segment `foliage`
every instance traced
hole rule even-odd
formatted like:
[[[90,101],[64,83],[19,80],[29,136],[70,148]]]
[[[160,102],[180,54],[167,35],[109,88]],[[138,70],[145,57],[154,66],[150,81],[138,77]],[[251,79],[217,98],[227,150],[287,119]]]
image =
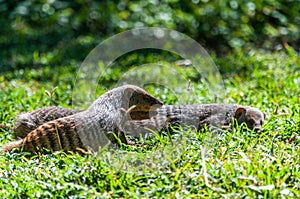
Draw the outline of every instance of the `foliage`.
[[[113,151],[103,150],[96,155],[89,154],[85,156],[60,152],[52,154],[40,154],[33,156],[27,156],[23,153],[14,153],[0,154],[0,194],[1,198],[152,198],[162,197],[167,198],[248,198],[295,198],[300,195],[300,133],[299,106],[300,56],[288,46],[286,52],[264,53],[256,51],[246,54],[241,52],[215,61],[221,68],[240,66],[236,73],[227,73],[223,76],[224,82],[223,92],[228,103],[238,103],[257,107],[266,113],[267,119],[265,126],[259,134],[241,127],[232,132],[224,132],[218,136],[213,136],[206,130],[199,132],[194,132],[190,130],[179,130],[183,135],[178,137],[158,136],[146,141],[143,145],[131,146],[124,146]],[[32,110],[42,106],[57,104],[66,107],[70,107],[73,77],[74,69],[71,65],[64,68],[54,68],[24,69],[6,73],[0,77],[0,97],[1,105],[0,120],[3,125],[12,126],[14,118],[17,113]],[[158,93],[156,87],[149,87],[149,91],[158,98],[164,97],[164,103],[175,102],[172,94],[162,92]],[[175,149],[181,149],[172,158],[158,156],[160,150],[176,145]],[[0,147],[14,138],[11,130],[1,130]],[[153,158],[152,161],[144,161],[145,165],[143,169],[132,167],[125,167],[130,163],[137,162],[148,156]],[[118,74],[117,67],[115,72],[107,73],[103,81],[114,79],[113,75]],[[200,100],[206,98],[207,93],[196,90]],[[51,98],[45,94],[45,90],[51,91],[58,86]],[[202,88],[198,81],[192,83],[194,89]],[[205,155],[201,154],[201,149],[206,146],[210,148]],[[115,81],[110,81],[110,87],[116,87]]]
[[[42,0],[32,1],[26,0],[24,1],[0,1],[0,21],[1,25],[0,34],[0,46],[2,50],[0,54],[0,64],[2,71],[11,70],[15,68],[33,67],[43,66],[47,63],[62,65],[71,63],[73,60],[82,61],[89,51],[102,40],[117,33],[133,28],[150,27],[158,26],[177,30],[190,36],[206,47],[220,53],[228,52],[229,49],[250,48],[254,46],[272,50],[277,49],[282,49],[285,42],[294,47],[299,46],[300,28],[300,17],[299,13],[300,1],[272,0],[255,0],[251,1],[221,0],[214,1],[204,0],[183,1],[173,0],[127,1],[116,0],[112,1],[85,1],[81,0],[69,1],[52,0],[46,1]]]

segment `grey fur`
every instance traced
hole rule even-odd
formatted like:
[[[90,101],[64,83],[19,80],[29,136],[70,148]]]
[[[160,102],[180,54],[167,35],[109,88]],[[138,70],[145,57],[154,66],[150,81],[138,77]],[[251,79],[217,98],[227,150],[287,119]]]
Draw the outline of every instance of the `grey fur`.
[[[146,120],[135,121],[131,121],[127,122],[124,128],[125,132],[130,135],[137,137],[141,136],[144,137],[148,134],[150,134],[154,131],[155,132],[168,129],[169,126],[175,125],[188,126],[198,130],[202,129],[206,126],[210,127],[227,128],[227,129],[233,126],[235,118],[239,124],[246,123],[247,127],[256,131],[260,131],[262,127],[264,120],[264,114],[256,108],[234,104],[196,104],[194,105],[187,105],[179,106],[165,105],[157,109],[158,114]]]
[[[36,148],[45,148],[53,150],[75,150],[79,148],[91,149],[95,151],[104,146],[112,142],[117,144],[117,140],[113,133],[123,141],[121,142],[128,143],[122,131],[122,127],[124,122],[124,117],[128,114],[135,119],[149,119],[150,115],[143,113],[141,118],[139,112],[149,112],[150,109],[160,107],[163,103],[152,96],[141,88],[131,85],[126,85],[111,90],[107,92],[94,101],[92,105],[87,110],[81,111],[75,111],[61,108],[47,107],[28,113],[23,114],[18,117],[15,128],[16,135],[24,138],[20,140],[11,142],[7,144],[3,147],[3,151],[8,151],[14,148],[21,148],[25,151],[36,152]]]

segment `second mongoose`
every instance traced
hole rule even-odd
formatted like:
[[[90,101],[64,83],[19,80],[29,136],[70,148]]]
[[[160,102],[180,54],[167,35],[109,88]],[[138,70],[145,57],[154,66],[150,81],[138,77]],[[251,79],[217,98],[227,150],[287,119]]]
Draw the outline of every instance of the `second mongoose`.
[[[245,123],[249,129],[251,129],[257,132],[261,130],[264,122],[264,115],[259,109],[247,106],[244,106],[236,104],[195,104],[193,105],[184,105],[180,106],[168,105],[164,105],[157,109],[157,114],[149,119],[136,121],[128,121],[123,128],[126,133],[135,137],[144,137],[148,134],[152,135],[152,132],[158,132],[164,130],[170,130],[170,126],[178,125],[191,127],[195,129],[200,130],[204,128],[205,126],[210,127],[216,127],[220,129],[229,129],[234,126],[235,121],[239,124]]]

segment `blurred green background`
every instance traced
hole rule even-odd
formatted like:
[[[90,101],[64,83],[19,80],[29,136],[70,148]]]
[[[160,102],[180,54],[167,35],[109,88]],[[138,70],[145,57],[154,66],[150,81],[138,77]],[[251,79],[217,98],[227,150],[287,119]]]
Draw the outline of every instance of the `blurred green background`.
[[[197,41],[211,52],[216,53],[218,57],[243,49],[244,52],[256,48],[273,51],[280,50],[287,44],[299,51],[300,37],[300,1],[286,0],[212,0],[165,0],[133,1],[107,0],[103,1],[87,0],[64,1],[56,0],[27,0],[23,1],[9,0],[0,0],[0,68],[2,72],[23,68],[33,68],[43,66],[59,66],[76,64],[82,61],[93,48],[103,40],[115,34],[129,29],[141,27],[162,27],[176,30],[186,34]]]

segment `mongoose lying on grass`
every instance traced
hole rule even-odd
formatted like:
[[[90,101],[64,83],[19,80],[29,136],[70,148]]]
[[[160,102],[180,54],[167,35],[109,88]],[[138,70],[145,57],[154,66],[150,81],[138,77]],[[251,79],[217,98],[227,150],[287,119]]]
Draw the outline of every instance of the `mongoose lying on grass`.
[[[132,85],[126,85],[114,89],[102,95],[85,111],[74,111],[66,109],[49,107],[21,115],[16,123],[16,135],[24,138],[5,145],[2,150],[5,152],[15,148],[19,148],[27,152],[36,152],[38,147],[40,149],[46,148],[55,151],[59,150],[70,151],[74,151],[84,149],[91,149],[95,151],[111,142],[116,143],[117,139],[113,134],[115,132],[122,142],[128,143],[121,129],[125,119],[129,116],[134,119],[146,119],[150,117],[143,113],[148,112],[153,108],[161,106],[162,103],[142,89]],[[49,111],[48,115],[45,111]]]
[[[264,120],[264,116],[262,112],[255,108],[233,104],[201,104],[177,106],[165,105],[159,108],[155,107],[151,109],[156,103],[159,107],[162,103],[141,89],[135,88],[140,91],[130,97],[136,99],[142,99],[139,101],[131,101],[126,98],[125,92],[120,92],[121,88],[125,89],[127,87],[121,87],[111,91],[119,94],[112,94],[108,97],[110,92],[101,96],[87,111],[80,111],[67,109],[59,107],[45,107],[29,113],[22,114],[18,118],[14,129],[16,136],[25,139],[9,143],[2,150],[7,151],[13,148],[17,148],[22,146],[24,151],[35,151],[35,147],[57,150],[61,149],[68,150],[74,150],[78,147],[84,148],[88,146],[95,150],[104,143],[107,143],[107,137],[109,132],[116,132],[122,142],[127,143],[126,137],[123,133],[137,137],[149,135],[154,131],[158,132],[167,128],[173,125],[184,125],[193,127],[199,130],[203,128],[205,125],[223,128],[228,128],[236,118],[237,124],[246,123],[249,128],[257,131],[261,130]],[[113,136],[109,136],[109,139],[116,142]],[[126,109],[130,117],[126,118]],[[56,131],[60,133],[57,140]],[[93,110],[100,107],[99,111]],[[109,107],[113,107],[113,111],[109,109]],[[98,130],[105,133],[97,133]],[[113,96],[118,98],[114,100]],[[69,117],[63,117],[70,115]]]
[[[147,134],[151,134],[153,131],[155,132],[163,130],[169,130],[169,127],[175,125],[188,126],[198,130],[204,129],[204,126],[213,127],[224,128],[228,129],[234,125],[234,118],[238,124],[245,123],[249,129],[256,131],[260,131],[262,127],[264,120],[264,114],[260,111],[258,109],[247,106],[243,106],[235,104],[195,104],[193,105],[184,105],[180,106],[168,105],[164,105],[156,110],[157,114],[149,119],[136,121],[128,121],[123,129],[126,134],[132,135],[136,137],[143,136],[144,138]]]
[[[164,105],[154,111],[156,112],[151,116],[151,111],[146,110],[142,116],[143,117],[130,118],[134,121],[129,120],[125,123],[123,129],[126,133],[138,137],[142,134],[143,138],[147,133],[151,133],[151,131],[159,131],[173,125],[184,125],[196,128],[197,130],[201,130],[205,125],[223,128],[229,127],[233,123],[233,118],[237,119],[238,124],[245,123],[251,129],[255,131],[261,130],[264,120],[264,114],[257,109],[247,106],[243,106],[235,104],[197,104],[193,105],[186,105],[180,106]],[[29,133],[41,125],[52,120],[71,115],[81,112],[81,111],[58,107],[56,106],[52,106],[48,107],[44,107],[31,112],[25,113],[18,116],[14,127],[15,137],[24,138]],[[151,119],[144,119],[147,114]]]

